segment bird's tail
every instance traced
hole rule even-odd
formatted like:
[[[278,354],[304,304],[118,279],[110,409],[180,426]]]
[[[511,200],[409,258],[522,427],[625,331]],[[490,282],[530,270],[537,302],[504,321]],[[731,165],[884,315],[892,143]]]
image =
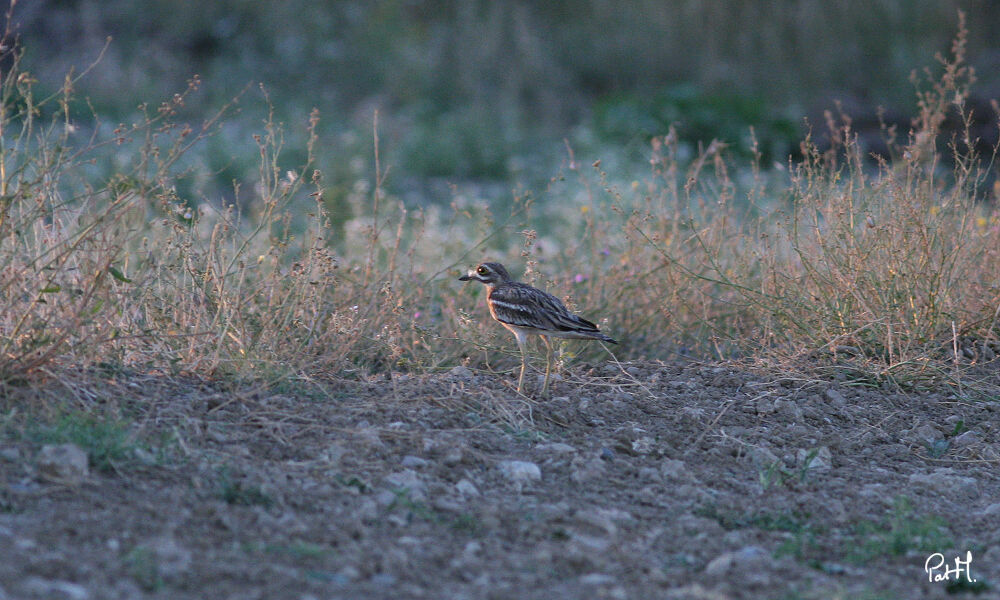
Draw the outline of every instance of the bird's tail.
[[[600,332],[595,332],[591,334],[594,338],[602,341],[609,342],[614,344],[618,344],[618,341]]]

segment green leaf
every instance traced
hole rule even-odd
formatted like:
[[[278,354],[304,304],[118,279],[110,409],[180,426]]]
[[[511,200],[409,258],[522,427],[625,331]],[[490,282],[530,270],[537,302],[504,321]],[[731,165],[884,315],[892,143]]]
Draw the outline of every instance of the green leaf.
[[[116,279],[122,282],[127,283],[132,283],[132,280],[128,278],[119,270],[113,266],[109,266],[109,273]]]
[[[45,287],[40,290],[40,293],[44,294],[49,293],[56,293],[61,291],[61,286],[54,284]]]
[[[943,439],[938,439],[926,444],[926,446],[929,456],[933,458],[939,458],[945,455],[950,448],[950,441]]]

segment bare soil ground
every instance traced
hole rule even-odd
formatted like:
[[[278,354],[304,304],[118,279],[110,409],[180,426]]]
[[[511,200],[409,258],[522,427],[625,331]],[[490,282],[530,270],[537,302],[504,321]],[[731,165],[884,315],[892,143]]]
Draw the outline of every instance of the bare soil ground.
[[[513,393],[510,376],[457,369],[438,375],[381,377],[376,381],[291,382],[262,390],[241,386],[118,375],[98,385],[48,388],[37,401],[13,392],[0,406],[0,598],[234,598],[536,598],[891,598],[1000,597],[1000,424],[997,399],[960,400],[951,388],[920,392],[769,376],[723,364],[646,363],[576,368],[555,384],[551,400],[528,399]],[[42,465],[43,447],[72,440],[89,454],[89,473],[77,483]],[[936,552],[951,566],[971,551],[971,582],[961,573],[947,581],[929,582],[924,563]]]

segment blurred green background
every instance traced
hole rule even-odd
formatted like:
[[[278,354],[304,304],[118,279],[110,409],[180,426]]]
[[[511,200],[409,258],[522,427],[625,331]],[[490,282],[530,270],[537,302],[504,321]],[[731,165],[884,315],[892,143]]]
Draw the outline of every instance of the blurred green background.
[[[969,60],[976,68],[983,97],[1000,97],[1000,2],[993,0],[779,0],[663,0],[435,1],[408,0],[354,1],[36,0],[15,5],[12,21],[26,51],[23,64],[48,92],[56,92],[70,70],[80,73],[97,59],[109,35],[112,39],[103,57],[75,87],[81,131],[89,132],[92,110],[107,127],[138,118],[137,106],[144,101],[153,106],[185,89],[187,80],[198,73],[204,84],[186,104],[182,117],[198,123],[242,91],[240,109],[198,153],[204,171],[192,193],[206,197],[222,194],[257,169],[258,157],[252,134],[260,131],[266,111],[260,84],[266,89],[278,121],[284,122],[288,164],[304,161],[305,126],[312,108],[320,110],[318,158],[333,201],[354,191],[358,180],[372,180],[372,117],[378,109],[383,165],[391,165],[388,190],[414,203],[446,201],[456,185],[474,185],[482,196],[509,195],[511,187],[539,187],[568,160],[568,146],[587,164],[598,157],[624,171],[648,158],[648,140],[675,125],[681,139],[692,146],[718,138],[729,143],[736,155],[750,156],[749,126],[754,126],[765,166],[782,162],[797,149],[808,116],[814,124],[837,100],[862,123],[872,122],[880,105],[892,121],[906,124],[916,111],[911,72],[935,64],[934,53],[947,53],[957,28],[959,8],[969,15]]]

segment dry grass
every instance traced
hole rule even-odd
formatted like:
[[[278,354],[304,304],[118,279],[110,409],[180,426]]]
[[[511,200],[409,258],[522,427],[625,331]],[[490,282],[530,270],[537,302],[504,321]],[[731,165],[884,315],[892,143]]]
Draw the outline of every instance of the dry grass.
[[[810,355],[818,351],[845,352],[881,377],[901,371],[910,373],[928,360],[956,357],[958,340],[996,343],[996,315],[1000,305],[1000,289],[993,275],[1000,266],[1000,218],[994,201],[977,203],[975,193],[996,156],[976,157],[964,150],[974,146],[964,105],[974,74],[963,64],[964,28],[949,59],[940,58],[945,72],[919,92],[921,111],[904,143],[892,145],[897,159],[868,167],[847,118],[827,118],[833,147],[824,152],[805,139],[802,163],[791,165],[787,200],[750,219],[733,211],[724,172],[713,214],[689,219],[691,232],[680,248],[696,244],[695,262],[677,258],[686,254],[667,243],[656,244],[676,270],[701,281],[702,293],[718,311],[729,307],[729,318],[707,318],[720,337],[751,353],[773,357]],[[950,110],[965,116],[964,127],[949,142],[945,156],[935,144]],[[751,190],[751,206],[766,193]],[[884,131],[890,141],[898,133]]]
[[[486,202],[456,197],[450,209],[410,210],[382,190],[388,169],[378,164],[372,183],[358,182],[345,228],[333,227],[323,195],[326,184],[316,167],[318,112],[309,119],[305,164],[288,167],[281,130],[269,117],[255,141],[261,158],[257,182],[236,187],[227,204],[181,196],[190,183],[184,152],[219,130],[229,106],[197,128],[175,122],[177,112],[200,81],[148,113],[140,122],[78,140],[72,78],[56,98],[35,99],[30,74],[18,72],[16,53],[2,79],[0,186],[0,292],[7,302],[0,319],[0,379],[11,383],[69,365],[267,379],[305,372],[316,374],[440,369],[464,362],[478,366],[509,363],[510,339],[485,317],[478,286],[462,287],[454,279],[459,270],[487,256],[527,268],[524,278],[559,294],[622,340],[622,355],[658,357],[679,353],[727,358],[749,357],[784,366],[820,352],[843,358],[870,377],[900,380],[955,368],[970,338],[983,350],[996,339],[1000,292],[1000,218],[993,202],[976,202],[974,191],[993,158],[968,155],[971,140],[958,138],[944,154],[935,143],[948,111],[962,110],[973,74],[963,63],[964,28],[941,74],[920,87],[921,114],[907,134],[888,130],[897,160],[874,165],[860,151],[848,119],[830,116],[831,149],[803,142],[804,161],[767,173],[754,166],[733,172],[722,143],[712,142],[690,161],[680,160],[674,133],[652,140],[649,178],[621,184],[599,164],[583,169],[572,154],[546,191],[554,200],[539,208],[531,194],[518,195],[509,214],[494,216]],[[600,347],[566,345],[563,359],[602,354]],[[115,163],[115,175],[102,181],[91,175],[93,164]]]

